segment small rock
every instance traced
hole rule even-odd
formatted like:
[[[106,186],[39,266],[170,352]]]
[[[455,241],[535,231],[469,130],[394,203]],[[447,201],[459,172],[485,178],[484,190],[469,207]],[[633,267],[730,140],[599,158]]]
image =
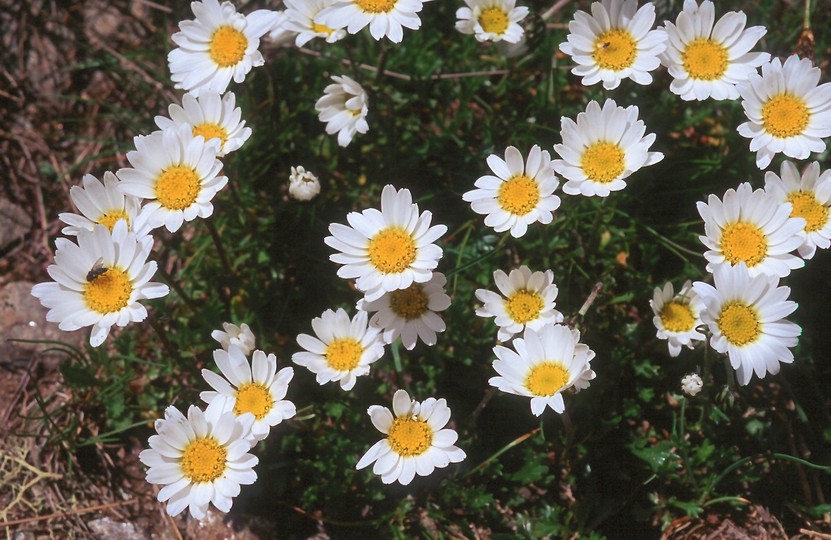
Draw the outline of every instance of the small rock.
[[[134,524],[127,522],[122,522],[116,521],[108,517],[104,517],[87,522],[87,525],[93,533],[93,537],[102,540],[145,540],[149,538],[148,535],[138,530]]]
[[[4,249],[13,243],[23,238],[25,234],[29,231],[32,221],[28,213],[20,207],[4,199],[0,199],[0,250]]]

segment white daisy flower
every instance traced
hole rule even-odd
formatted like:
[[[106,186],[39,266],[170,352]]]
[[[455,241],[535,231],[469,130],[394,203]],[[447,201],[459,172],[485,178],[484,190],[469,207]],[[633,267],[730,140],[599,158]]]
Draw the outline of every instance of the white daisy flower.
[[[336,223],[330,225],[329,230],[332,235],[325,238],[324,243],[341,252],[330,256],[331,261],[343,265],[338,271],[338,276],[347,279],[356,279],[356,287],[365,294],[365,301],[370,302],[379,298],[386,292],[407,288],[413,283],[423,283],[430,280],[442,254],[442,249],[433,243],[448,230],[445,225],[430,226],[432,215],[429,211],[419,213],[418,205],[413,203],[410,191],[405,188],[397,190],[390,184],[383,188],[381,199],[381,210],[367,209],[360,213],[350,212],[347,216],[348,226]]]
[[[149,448],[142,451],[139,455],[141,462],[149,467],[146,478],[149,483],[164,485],[157,497],[160,502],[166,502],[168,515],[175,516],[187,508],[194,519],[204,519],[210,503],[223,512],[230,511],[234,497],[240,493],[240,486],[253,484],[258,477],[253,468],[258,462],[258,458],[250,454],[251,442],[246,438],[253,421],[253,414],[236,417],[233,413],[217,414],[205,412],[193,405],[188,409],[187,418],[174,405],[165,409],[165,418],[156,420],[155,427],[158,434],[149,438]]]
[[[466,458],[465,452],[454,445],[458,437],[456,430],[445,428],[452,414],[445,399],[428,398],[422,402],[412,400],[405,390],[396,390],[392,400],[394,416],[387,407],[375,405],[369,407],[368,413],[374,426],[387,437],[377,442],[364,454],[356,465],[356,469],[361,470],[374,462],[373,473],[381,476],[382,482],[388,484],[398,481],[403,485],[409,484],[417,473],[420,476],[428,476],[437,468],[443,468],[452,463],[459,463]]]
[[[437,332],[444,332],[446,328],[445,323],[437,312],[446,310],[450,305],[450,298],[445,292],[446,278],[441,272],[433,272],[432,278],[424,283],[413,283],[407,288],[388,292],[376,300],[369,302],[362,300],[358,302],[358,309],[369,312],[376,312],[369,321],[370,327],[382,329],[385,343],[391,343],[400,336],[405,349],[412,350],[419,339],[429,346],[435,345],[437,341]]]
[[[653,321],[657,329],[657,337],[668,341],[669,352],[672,357],[677,357],[683,346],[693,349],[693,341],[702,341],[706,339],[704,335],[697,328],[702,325],[700,314],[704,307],[702,302],[692,290],[691,283],[688,279],[676,295],[671,282],[667,282],[663,287],[656,287],[650,305],[655,315]]]
[[[206,369],[201,370],[204,379],[214,390],[200,392],[200,398],[208,404],[219,408],[222,413],[231,412],[238,417],[250,412],[255,419],[251,427],[251,437],[255,442],[267,437],[271,428],[296,414],[295,405],[290,401],[284,399],[294,372],[292,367],[286,367],[277,372],[277,360],[274,354],[266,354],[260,350],[255,350],[250,364],[243,349],[231,345],[227,350],[217,350],[212,354],[222,376]]]
[[[563,315],[554,308],[558,290],[557,286],[553,284],[554,276],[551,270],[532,272],[527,266],[523,265],[507,274],[499,268],[493,274],[495,283],[502,296],[486,289],[477,289],[474,296],[485,305],[475,311],[477,316],[484,317],[495,317],[495,323],[499,326],[498,339],[503,342],[510,340],[513,335],[520,332],[525,328],[539,329],[543,326],[563,321]]]
[[[707,203],[697,202],[697,208],[704,221],[706,235],[699,237],[708,249],[704,255],[708,262],[706,269],[710,273],[718,266],[744,263],[753,277],[761,272],[784,278],[790,271],[804,266],[804,260],[791,253],[805,242],[805,220],[801,218],[791,218],[791,204],[781,203],[761,189],[753,190],[749,183],[744,182],[735,190],[729,188],[721,201],[714,195],[709,195]]]
[[[336,0],[283,0],[286,7],[284,14],[287,18],[284,24],[285,29],[297,34],[295,41],[296,47],[301,47],[315,38],[323,38],[328,43],[334,43],[346,37],[346,31],[342,28],[336,30],[316,21],[317,15],[324,9],[334,4]]]
[[[280,15],[270,10],[258,10],[246,16],[237,12],[233,4],[227,0],[220,5],[218,0],[191,1],[191,7],[196,19],[179,22],[179,31],[172,35],[172,40],[179,46],[168,54],[168,61],[175,88],[183,89],[197,96],[204,90],[212,90],[219,93],[224,93],[232,79],[240,84],[252,67],[263,65],[264,60],[258,49],[260,39],[275,23]]]
[[[276,16],[271,25],[267,31],[269,40],[276,46],[288,46],[296,39],[297,33],[288,29],[288,22],[289,20],[285,10],[275,12]]]
[[[703,382],[700,376],[694,373],[690,373],[683,377],[681,383],[682,392],[692,397],[696,396],[703,388]]]
[[[652,82],[651,72],[660,65],[659,56],[667,46],[667,32],[663,29],[651,29],[655,20],[655,8],[652,2],[648,2],[638,10],[636,0],[603,0],[591,4],[591,15],[578,9],[573,20],[569,22],[569,32],[566,42],[560,44],[559,49],[571,57],[577,65],[571,70],[574,75],[583,77],[582,84],[588,86],[602,81],[605,89],[610,90],[618,87],[622,79],[629,78],[638,84],[647,85]]]
[[[668,46],[660,58],[673,78],[670,89],[684,100],[704,100],[711,97],[717,100],[738,99],[739,94],[735,84],[747,81],[749,74],[757,72],[757,68],[770,60],[770,54],[762,52],[749,52],[766,33],[766,29],[761,26],[745,28],[747,17],[743,11],[726,13],[714,24],[716,10],[712,1],[704,0],[699,7],[695,0],[685,0],[683,9],[677,17],[675,24],[667,21],[665,25],[668,36]]]
[[[197,97],[190,93],[183,95],[182,106],[175,104],[171,104],[168,109],[171,118],[156,115],[155,123],[161,130],[186,124],[191,128],[193,137],[201,136],[207,141],[215,139],[220,140],[220,147],[216,157],[221,157],[240,148],[251,136],[252,130],[245,126],[245,121],[241,119],[241,109],[235,106],[235,94],[229,91],[221,98],[219,93],[211,90],[205,90]]]
[[[562,393],[580,381],[587,387],[587,381],[594,378],[594,373],[591,369],[590,362],[596,354],[585,345],[578,343],[580,332],[558,324],[544,325],[539,331],[527,327],[522,338],[515,338],[512,343],[515,351],[499,345],[495,346],[493,350],[498,359],[493,361],[493,367],[499,375],[488,380],[489,384],[504,392],[531,398],[530,405],[533,415],[540,416],[548,406],[558,413],[562,413],[565,408]]]
[[[831,82],[817,86],[821,75],[820,69],[813,66],[810,60],[792,55],[782,64],[778,58],[762,65],[762,73],[749,73],[747,81],[737,85],[745,113],[749,121],[738,126],[738,131],[743,137],[751,138],[750,151],[757,152],[756,163],[761,170],[769,165],[774,155],[781,152],[792,158],[805,159],[813,152],[823,152],[827,146],[822,139],[831,135]]]
[[[307,201],[312,199],[320,193],[321,187],[320,183],[316,175],[309,171],[307,171],[301,166],[296,167],[292,166],[289,178],[289,185],[288,190],[290,195],[295,199],[301,201]]]
[[[334,29],[346,28],[350,34],[354,34],[369,25],[370,33],[376,41],[386,37],[394,43],[400,43],[403,37],[403,28],[414,30],[420,28],[421,22],[417,14],[422,10],[423,0],[335,0],[332,5],[321,11],[316,18],[316,22]]]
[[[701,316],[712,334],[710,345],[718,352],[728,354],[732,367],[736,370],[740,384],[747,385],[754,372],[760,379],[768,373],[775,374],[779,372],[780,363],[792,363],[793,355],[789,348],[796,346],[802,329],[797,325],[783,318],[796,311],[797,304],[787,299],[790,293],[790,287],[778,287],[779,279],[775,276],[764,274],[751,275],[743,262],[735,266],[719,265],[713,272],[715,287],[703,282],[693,283],[693,289],[700,296],[706,307]]]
[[[496,232],[503,232],[510,229],[511,235],[516,238],[522,237],[526,232],[528,225],[537,222],[548,225],[553,219],[553,213],[560,205],[561,199],[553,193],[560,184],[551,166],[550,154],[546,151],[542,151],[538,145],[534,145],[529,154],[527,162],[523,164],[523,157],[517,148],[510,146],[505,150],[505,161],[493,154],[487,158],[487,163],[495,175],[484,175],[475,182],[476,189],[463,194],[462,199],[471,203],[471,208],[477,213],[486,215],[485,225],[493,227]]]
[[[128,231],[125,220],[118,220],[111,233],[105,225],[95,225],[92,231],[81,229],[77,237],[78,245],[63,237],[56,240],[55,264],[48,266],[47,271],[54,281],[33,285],[32,292],[48,310],[46,320],[58,323],[61,330],[71,331],[92,325],[90,344],[94,347],[101,345],[108,335],[112,325],[125,326],[131,322],[139,322],[146,318],[147,312],[140,300],[163,297],[170,292],[167,285],[150,281],[157,269],[157,262],[146,260],[154,245],[152,237]]]
[[[554,150],[562,158],[551,162],[555,171],[569,180],[561,188],[569,195],[608,196],[610,192],[622,190],[626,185],[625,179],[642,167],[652,165],[664,159],[662,153],[648,150],[656,138],[655,134],[645,135],[645,123],[638,119],[638,109],[635,105],[624,108],[617,106],[614,100],[607,99],[602,108],[596,101],[590,101],[585,112],[578,113],[576,122],[566,117],[561,117],[561,136],[564,143],[554,145]]]
[[[487,41],[517,43],[523,38],[524,30],[518,23],[529,14],[529,8],[522,6],[516,7],[516,0],[465,0],[466,7],[459,8],[456,13],[457,20],[455,29],[464,34],[473,34],[479,42]]]
[[[351,142],[356,133],[365,134],[369,128],[366,119],[368,111],[368,97],[362,86],[349,77],[345,75],[331,77],[336,82],[325,87],[323,96],[317,100],[315,107],[319,114],[319,120],[326,123],[326,134],[338,133],[338,144],[344,148]]]
[[[58,218],[69,226],[62,228],[63,235],[77,236],[80,230],[92,231],[96,224],[102,224],[112,231],[116,222],[123,219],[127,222],[128,229],[133,230],[136,224],[136,218],[140,209],[140,198],[124,194],[118,187],[119,179],[110,171],[104,173],[103,182],[99,181],[94,175],[87,174],[82,178],[83,187],[73,185],[70,189],[70,197],[82,215],[71,213],[60,213]],[[148,231],[139,231],[140,236]]]
[[[227,184],[227,177],[218,175],[223,165],[215,158],[220,142],[216,139],[207,142],[201,137],[194,137],[188,124],[155,132],[145,136],[138,136],[134,139],[136,150],[126,153],[127,159],[134,168],[121,169],[116,173],[121,182],[119,186],[124,193],[147,199],[140,216],[152,229],[163,225],[171,232],[177,231],[184,221],[191,221],[197,217],[206,218],[213,213],[212,197]]]
[[[356,377],[368,374],[370,370],[370,364],[380,359],[384,352],[384,343],[379,329],[367,326],[368,314],[361,310],[351,320],[344,309],[340,308],[335,312],[330,309],[312,320],[312,326],[317,337],[306,334],[298,334],[297,342],[305,351],[294,353],[291,360],[296,364],[305,367],[317,375],[316,380],[320,385],[339,380],[342,390],[351,390],[356,382]]]
[[[228,351],[231,346],[239,348],[246,357],[255,347],[255,336],[248,325],[244,323],[238,326],[231,323],[224,322],[223,325],[223,331],[215,330],[211,332],[211,337],[220,344],[223,350]]]
[[[808,165],[800,176],[795,164],[789,161],[783,161],[780,170],[781,177],[769,170],[765,175],[765,191],[781,204],[786,202],[791,204],[792,208],[790,216],[805,219],[805,241],[798,249],[799,255],[805,259],[812,259],[817,248],[828,249],[831,244],[831,219],[829,219],[829,208],[831,208],[831,170],[823,171],[820,175],[820,164],[815,161]]]

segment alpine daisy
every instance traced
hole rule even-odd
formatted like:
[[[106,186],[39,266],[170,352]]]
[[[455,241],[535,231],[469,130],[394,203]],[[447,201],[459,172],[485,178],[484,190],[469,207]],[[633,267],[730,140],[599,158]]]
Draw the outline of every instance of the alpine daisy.
[[[473,34],[479,42],[487,41],[517,43],[523,38],[524,30],[518,23],[528,15],[529,9],[523,6],[516,7],[516,0],[465,0],[466,7],[459,8],[456,13],[457,20],[455,29],[464,34]]]
[[[111,231],[118,220],[125,220],[131,231],[136,225],[136,218],[140,209],[140,199],[130,195],[125,195],[118,187],[119,179],[110,171],[104,173],[103,182],[99,181],[96,177],[90,174],[84,175],[82,181],[83,187],[73,185],[70,189],[70,197],[82,215],[71,213],[60,213],[58,218],[69,226],[62,228],[62,233],[71,236],[77,236],[81,229],[91,231],[97,223],[104,225]],[[147,231],[139,231],[140,235]]]
[[[700,376],[694,372],[683,376],[681,383],[682,392],[692,397],[696,396],[703,388],[703,382]]]
[[[424,0],[335,0],[332,5],[321,11],[315,21],[333,29],[346,28],[350,34],[354,34],[369,25],[370,33],[376,41],[386,37],[394,43],[400,43],[403,37],[403,28],[415,30],[421,27],[421,21],[417,15],[422,9]]]
[[[668,281],[663,288],[656,286],[650,305],[655,315],[653,321],[657,329],[657,338],[667,340],[670,354],[673,358],[678,356],[683,346],[693,349],[693,341],[701,341],[707,339],[697,328],[703,324],[700,317],[703,306],[702,302],[692,290],[691,283],[688,279],[676,295],[672,283]]]
[[[301,166],[296,167],[292,166],[289,178],[289,185],[288,190],[290,195],[295,199],[301,201],[307,201],[312,199],[320,193],[321,187],[320,183],[316,175],[309,171],[307,171]]]
[[[338,144],[343,147],[347,146],[352,140],[356,133],[366,133],[369,128],[366,118],[368,111],[368,97],[362,86],[344,74],[343,76],[332,76],[334,83],[326,86],[322,97],[317,100],[315,107],[319,114],[319,120],[326,123],[326,134],[338,133]]]
[[[255,336],[248,325],[244,323],[239,326],[225,322],[223,325],[223,331],[215,330],[211,332],[211,337],[220,344],[223,350],[228,351],[231,346],[239,348],[246,357],[255,348]]]
[[[295,43],[297,47],[301,47],[315,38],[324,38],[327,43],[335,43],[346,36],[346,32],[343,28],[336,30],[316,21],[318,14],[326,8],[334,4],[335,0],[283,0],[286,7],[284,12],[286,17],[283,29],[296,33]]]

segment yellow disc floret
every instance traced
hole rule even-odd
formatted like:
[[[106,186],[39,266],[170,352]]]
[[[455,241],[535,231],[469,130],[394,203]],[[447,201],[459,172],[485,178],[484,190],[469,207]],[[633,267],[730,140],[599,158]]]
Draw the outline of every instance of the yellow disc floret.
[[[193,126],[192,131],[193,137],[202,136],[206,142],[217,137],[221,142],[221,146],[223,148],[228,138],[228,132],[219,124],[212,122],[203,122]]]
[[[96,272],[93,279],[89,280],[85,285],[83,295],[87,305],[91,310],[103,314],[116,312],[127,306],[133,290],[133,285],[127,272],[117,267],[110,267],[102,271]]]
[[[799,191],[790,193],[787,197],[787,201],[792,204],[792,208],[791,217],[797,217],[805,219],[806,223],[805,230],[808,232],[815,232],[822,229],[828,222],[829,216],[829,208],[821,204],[816,198],[812,192],[803,192]]]
[[[433,431],[429,424],[412,416],[396,418],[393,422],[388,431],[388,442],[390,446],[398,455],[408,457],[421,455],[429,449],[433,440]]]
[[[416,244],[410,233],[399,227],[388,227],[377,233],[369,242],[368,251],[371,264],[379,271],[386,274],[395,273],[400,273],[409,268],[416,258]]]
[[[411,320],[418,319],[428,311],[428,306],[429,298],[424,292],[422,286],[418,284],[414,284],[407,288],[394,291],[390,293],[390,307],[393,312],[400,317],[406,320]]]
[[[538,292],[525,289],[521,289],[514,292],[505,300],[504,305],[506,312],[511,319],[517,323],[521,324],[525,324],[538,318],[544,306],[544,301]]]
[[[710,81],[721,79],[726,71],[728,66],[729,57],[727,49],[719,43],[710,39],[699,38],[695,40],[688,45],[682,54],[683,66],[691,79]]]
[[[129,217],[125,211],[121,209],[114,209],[104,213],[98,218],[97,223],[106,226],[111,233],[115,225],[119,220],[124,219],[129,228],[130,224]]]
[[[604,141],[599,141],[592,144],[585,149],[581,158],[581,167],[585,175],[592,181],[603,184],[609,183],[618,178],[625,171],[625,153],[621,147],[615,143]]]
[[[350,371],[358,366],[364,350],[359,341],[349,337],[344,338],[337,338],[331,341],[326,348],[325,357],[330,368],[337,371]]]
[[[673,300],[665,304],[661,310],[659,316],[663,325],[668,331],[681,333],[691,331],[695,324],[695,317],[689,304],[677,300]]]
[[[482,10],[478,18],[478,21],[484,32],[499,35],[503,34],[507,29],[509,25],[509,19],[507,13],[502,9],[498,7],[490,7]]]
[[[728,342],[736,346],[743,346],[754,342],[761,336],[761,326],[758,314],[755,309],[741,302],[729,302],[723,305],[717,321],[717,326]]]
[[[274,405],[274,400],[268,388],[258,383],[247,383],[239,386],[236,392],[236,399],[233,411],[237,416],[250,412],[254,415],[257,420],[263,419],[268,413]]]
[[[789,94],[780,94],[771,98],[762,106],[761,113],[764,130],[778,138],[787,138],[802,134],[809,123],[810,115],[807,105],[802,98]]]
[[[607,69],[614,71],[620,71],[633,65],[637,55],[637,43],[633,36],[626,30],[622,29],[612,29],[598,35],[594,43],[593,59],[600,68]]]
[[[501,208],[508,213],[521,216],[529,213],[536,207],[540,199],[540,191],[539,186],[535,180],[523,175],[517,175],[502,183],[499,188],[497,199]]]
[[[544,361],[533,366],[526,377],[524,384],[529,391],[536,396],[552,396],[566,385],[569,379],[570,375],[569,371],[562,363],[554,361]]]
[[[159,203],[168,210],[183,210],[193,205],[199,194],[201,187],[200,179],[195,170],[189,166],[175,165],[164,170],[156,179],[154,190]]]
[[[221,67],[230,67],[235,65],[243,59],[248,45],[248,40],[244,33],[231,26],[225,25],[218,28],[211,37],[209,45],[209,53],[212,60]]]
[[[180,465],[183,475],[194,483],[212,482],[222,476],[226,470],[227,450],[215,439],[211,437],[202,437],[189,442],[183,452]]]
[[[393,10],[398,1],[399,0],[352,0],[358,6],[360,10],[366,13],[378,14],[379,13],[388,13]]]
[[[752,223],[738,221],[727,225],[722,232],[722,237],[719,245],[726,260],[734,265],[743,260],[748,267],[753,267],[767,257],[767,239],[762,230]]]

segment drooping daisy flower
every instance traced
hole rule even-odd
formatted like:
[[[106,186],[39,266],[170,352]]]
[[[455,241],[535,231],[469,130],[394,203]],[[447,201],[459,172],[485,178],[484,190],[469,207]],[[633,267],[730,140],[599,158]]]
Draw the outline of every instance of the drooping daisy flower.
[[[757,68],[770,60],[770,54],[761,52],[753,53],[749,52],[766,33],[766,29],[761,26],[745,28],[747,18],[744,12],[728,12],[714,24],[715,8],[712,1],[706,0],[699,6],[695,0],[685,0],[683,11],[679,13],[675,24],[667,21],[665,27],[669,37],[667,49],[661,56],[661,61],[673,78],[670,90],[685,100],[703,100],[711,97],[716,100],[737,99],[739,95],[736,84],[747,80],[749,74],[756,73]]]
[[[496,232],[503,232],[510,229],[512,236],[518,238],[524,235],[529,224],[536,222],[547,224],[553,220],[553,212],[560,206],[561,200],[554,193],[559,184],[551,165],[550,154],[546,151],[542,151],[538,145],[534,145],[529,154],[527,163],[523,163],[522,156],[517,148],[510,146],[505,151],[505,161],[493,154],[487,158],[488,164],[495,175],[484,175],[475,182],[476,189],[463,194],[463,200],[470,202],[473,210],[478,213],[486,215],[485,225],[493,227]]]
[[[315,107],[319,114],[319,119],[327,124],[325,129],[327,134],[338,133],[338,144],[344,148],[348,145],[356,133],[366,133],[369,128],[366,118],[368,111],[368,97],[362,86],[349,77],[345,75],[331,77],[336,82],[325,87],[323,96],[317,100]]]
[[[787,276],[791,270],[804,266],[804,260],[791,253],[805,242],[805,219],[790,217],[791,205],[781,203],[761,189],[753,190],[749,183],[744,182],[735,190],[729,188],[721,201],[714,195],[709,195],[707,203],[697,202],[697,208],[704,221],[706,234],[699,237],[708,249],[704,255],[708,262],[707,271],[712,273],[717,266],[744,263],[752,276],[765,273],[780,277]]]
[[[92,231],[96,224],[105,225],[111,232],[117,220],[126,220],[129,230],[135,226],[140,207],[140,198],[124,194],[117,186],[119,182],[116,176],[109,171],[104,173],[103,182],[99,181],[94,175],[86,174],[82,179],[83,187],[77,186],[70,187],[70,197],[82,215],[71,213],[60,213],[58,218],[69,226],[62,228],[62,233],[71,236],[77,236],[81,229]],[[140,236],[147,231],[139,231]]]
[[[192,93],[197,96],[206,89],[221,93],[225,92],[231,80],[241,83],[252,67],[263,65],[264,59],[258,50],[259,40],[275,23],[279,17],[276,12],[268,10],[258,10],[246,16],[237,12],[233,4],[227,0],[220,5],[217,0],[191,1],[191,7],[196,19],[179,22],[180,31],[172,35],[172,40],[179,46],[168,54],[168,62],[175,87]]]
[[[391,343],[400,336],[406,349],[412,350],[419,339],[427,345],[435,345],[437,341],[437,332],[444,332],[446,325],[437,312],[446,310],[450,305],[450,298],[445,292],[446,278],[441,272],[433,272],[432,278],[428,282],[411,284],[408,288],[388,292],[373,302],[359,301],[358,309],[370,312],[376,312],[370,320],[369,326],[382,329],[385,343]]]
[[[361,470],[374,462],[373,473],[381,476],[382,482],[388,484],[398,481],[403,485],[409,484],[417,473],[420,476],[428,476],[437,468],[443,468],[452,463],[459,463],[466,458],[465,452],[454,445],[458,437],[456,431],[445,427],[451,417],[451,412],[444,398],[439,399],[429,398],[420,403],[411,399],[406,390],[397,390],[393,397],[393,410],[395,417],[387,407],[375,405],[369,407],[368,413],[374,426],[387,437],[374,444],[362,457],[356,465],[356,469]]]
[[[276,46],[288,46],[295,40],[297,33],[288,29],[288,22],[289,20],[285,10],[276,12],[276,17],[270,27],[267,31],[269,40]]]
[[[164,485],[157,497],[160,502],[166,502],[168,515],[175,516],[188,507],[191,516],[200,520],[205,517],[210,503],[223,512],[230,511],[234,497],[240,493],[240,486],[253,484],[258,477],[253,468],[258,462],[258,458],[248,453],[252,443],[246,439],[254,419],[250,413],[239,417],[229,412],[221,415],[205,412],[193,405],[188,409],[187,418],[174,405],[165,409],[165,418],[155,421],[155,428],[158,434],[149,438],[149,448],[142,451],[139,455],[141,462],[149,467],[146,478],[149,483]]]
[[[703,305],[699,298],[692,290],[690,281],[688,279],[676,296],[672,283],[668,281],[663,288],[656,287],[650,304],[655,315],[653,321],[657,329],[657,337],[668,341],[669,352],[672,357],[678,356],[683,346],[693,349],[693,341],[703,341],[705,337],[697,328],[703,324],[700,317]]]
[[[220,141],[213,139],[207,142],[201,137],[193,137],[191,129],[187,124],[154,132],[146,136],[138,136],[134,139],[136,150],[127,153],[126,158],[134,168],[121,169],[116,173],[121,182],[119,186],[123,192],[149,200],[142,209],[141,219],[146,221],[151,229],[163,225],[171,232],[177,231],[184,221],[191,221],[197,217],[208,218],[213,212],[212,198],[227,182],[227,176],[217,176],[223,166],[216,156]]]
[[[831,206],[831,170],[824,171],[820,174],[819,162],[813,162],[804,169],[801,177],[794,163],[783,160],[780,171],[781,177],[769,170],[765,175],[765,192],[780,203],[789,202],[792,207],[790,216],[805,219],[805,241],[798,249],[799,255],[805,259],[812,259],[817,248],[826,249],[831,245],[831,219],[829,219],[829,210]]]
[[[223,350],[228,351],[231,346],[239,348],[246,357],[255,347],[255,336],[248,325],[244,323],[239,326],[225,322],[223,325],[223,331],[215,330],[211,332],[211,337],[219,343]]]
[[[622,79],[629,78],[640,85],[648,85],[653,81],[650,72],[660,65],[659,56],[667,46],[667,32],[663,29],[650,30],[655,20],[655,8],[652,2],[648,2],[638,10],[636,0],[603,0],[591,4],[591,15],[578,9],[573,20],[569,22],[569,32],[566,42],[560,44],[559,49],[570,56],[577,65],[572,70],[572,74],[583,77],[582,84],[587,86],[602,81],[605,89],[610,90],[618,87]]]
[[[802,328],[784,318],[796,310],[798,304],[787,299],[790,293],[790,287],[778,287],[779,279],[775,276],[762,274],[752,277],[744,263],[740,262],[737,266],[719,265],[713,271],[715,287],[703,282],[693,283],[693,289],[701,298],[706,308],[702,313],[702,318],[712,333],[710,344],[718,352],[728,354],[732,367],[736,370],[740,384],[745,385],[749,382],[754,372],[760,379],[768,373],[775,374],[779,372],[780,363],[792,363],[793,355],[789,348],[796,346]]]
[[[220,142],[220,147],[216,157],[221,157],[240,148],[245,141],[251,136],[252,130],[245,126],[245,121],[241,119],[241,109],[235,106],[235,96],[233,92],[228,92],[223,96],[213,90],[205,90],[197,97],[190,93],[183,95],[182,106],[175,104],[171,104],[168,109],[171,118],[156,115],[155,122],[161,130],[186,124],[191,128],[193,137],[201,136],[207,141],[217,138]]]
[[[561,188],[569,195],[608,196],[610,192],[622,190],[626,185],[624,179],[642,167],[652,165],[662,160],[664,156],[659,152],[650,152],[649,148],[657,138],[655,134],[645,135],[645,123],[638,119],[638,109],[635,105],[624,108],[617,106],[614,100],[607,99],[602,108],[596,101],[590,101],[585,112],[578,113],[576,122],[566,117],[561,118],[561,134],[563,143],[554,145],[554,149],[561,158],[552,162],[555,171],[569,180]]]
[[[417,14],[422,10],[424,0],[335,0],[331,6],[321,11],[316,18],[316,22],[334,29],[346,28],[350,34],[355,34],[368,25],[371,35],[376,41],[386,36],[392,43],[400,43],[403,37],[403,28],[414,30],[420,28],[421,22]]]
[[[781,152],[792,158],[805,159],[813,152],[823,152],[827,146],[822,139],[831,135],[831,82],[817,86],[821,75],[820,69],[813,66],[810,60],[792,55],[782,64],[778,58],[762,65],[762,74],[750,73],[747,81],[737,85],[745,113],[749,120],[738,127],[738,131],[743,137],[751,138],[750,151],[757,152],[756,163],[761,170],[769,165],[774,155]]]
[[[368,374],[370,370],[370,364],[380,359],[384,352],[384,343],[379,329],[367,326],[368,314],[360,310],[351,321],[345,310],[340,307],[337,311],[327,310],[319,317],[312,319],[312,326],[317,337],[306,334],[298,334],[297,342],[305,351],[294,353],[291,360],[296,364],[305,367],[317,375],[316,380],[320,385],[339,380],[342,390],[351,390],[356,382],[356,377]]]
[[[528,15],[529,9],[523,6],[516,7],[516,0],[464,0],[467,6],[458,9],[456,13],[457,20],[455,29],[464,34],[473,34],[479,42],[487,41],[517,43],[521,40],[524,30],[518,23]]]
[[[356,287],[365,293],[365,300],[370,302],[379,298],[386,292],[408,288],[413,282],[422,283],[429,281],[442,255],[442,249],[433,243],[446,232],[447,227],[443,225],[430,226],[432,215],[429,211],[419,213],[418,205],[413,203],[410,191],[405,188],[397,190],[390,184],[383,188],[381,199],[381,210],[367,209],[360,213],[351,212],[346,216],[350,226],[334,223],[328,228],[332,235],[325,238],[324,243],[341,252],[330,256],[331,261],[343,265],[338,271],[338,276],[347,279],[356,278]]]
[[[681,383],[682,392],[692,397],[696,396],[703,388],[703,382],[700,376],[694,372],[683,376]]]
[[[335,0],[283,0],[286,7],[284,14],[287,18],[284,24],[285,29],[297,34],[295,41],[296,47],[301,47],[315,38],[324,38],[327,43],[335,43],[346,36],[346,31],[342,28],[336,30],[316,21],[317,15],[326,8],[334,4]]]
[[[533,415],[540,416],[547,405],[558,413],[562,413],[565,407],[562,393],[581,380],[588,387],[587,381],[595,376],[589,364],[596,354],[585,345],[578,343],[580,332],[558,324],[544,325],[539,331],[527,327],[522,338],[514,338],[513,344],[515,351],[499,345],[495,346],[493,350],[497,358],[492,365],[499,375],[488,380],[489,384],[504,392],[531,398],[530,405]]]
[[[321,187],[320,183],[316,175],[309,171],[307,171],[301,166],[296,167],[292,166],[289,178],[289,185],[288,190],[290,195],[295,199],[301,201],[307,201],[312,199],[320,193]]]
[[[485,305],[475,311],[477,316],[484,317],[495,317],[495,323],[499,326],[498,339],[503,342],[510,340],[513,335],[520,332],[525,328],[539,329],[543,326],[563,321],[563,315],[553,307],[559,290],[553,282],[554,276],[551,270],[532,272],[527,266],[523,265],[507,274],[499,268],[494,273],[494,280],[502,296],[486,289],[477,289],[474,296]]]
[[[213,356],[222,376],[206,369],[201,370],[203,378],[215,391],[201,391],[200,398],[210,406],[219,407],[222,413],[231,411],[237,417],[249,413],[253,415],[255,419],[251,427],[252,440],[258,441],[267,437],[271,428],[286,419],[293,417],[296,413],[295,405],[290,401],[284,399],[294,372],[292,367],[286,367],[277,372],[277,360],[274,354],[266,354],[260,350],[255,350],[250,365],[243,350],[235,346],[231,346],[226,350],[215,350]]]
[[[156,261],[146,261],[154,243],[152,237],[128,231],[125,220],[118,220],[111,233],[105,225],[95,225],[92,231],[79,230],[77,245],[66,238],[57,238],[56,243],[55,264],[48,266],[47,271],[54,281],[33,285],[32,292],[48,310],[46,320],[58,323],[61,330],[71,331],[92,325],[90,344],[96,348],[106,339],[112,325],[125,326],[129,323],[143,321],[148,314],[140,300],[164,297],[170,291],[166,285],[150,281],[158,267]]]

